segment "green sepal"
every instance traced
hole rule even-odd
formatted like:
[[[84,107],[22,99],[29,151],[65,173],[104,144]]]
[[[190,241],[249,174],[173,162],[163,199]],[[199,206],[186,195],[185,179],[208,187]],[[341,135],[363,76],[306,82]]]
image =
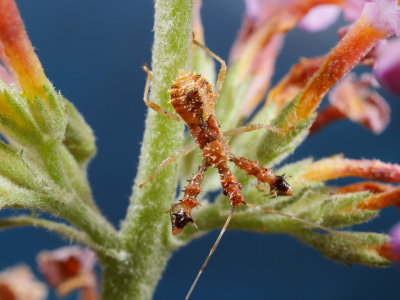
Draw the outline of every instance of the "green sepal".
[[[40,193],[20,187],[10,181],[2,176],[0,176],[0,210],[9,208],[26,209],[38,209],[51,212],[52,210],[50,202],[48,197]]]
[[[6,178],[12,182],[20,187],[33,190],[40,191],[46,191],[50,182],[50,178],[45,174],[36,166],[31,163],[28,157],[26,158],[23,150],[18,150],[0,141],[0,175]]]
[[[63,100],[65,104],[66,114],[68,122],[67,125],[63,142],[64,144],[75,158],[80,165],[84,165],[95,155],[96,151],[95,138],[93,132],[91,128],[86,122],[83,117],[76,108],[71,102],[64,98]]]
[[[271,124],[271,126],[287,130],[282,134],[272,131],[266,131],[258,140],[258,144],[254,147],[256,150],[256,159],[263,165],[270,165],[268,166],[276,165],[293,152],[295,148],[301,144],[303,140],[307,137],[310,127],[314,121],[316,115],[313,115],[299,122],[298,124],[291,128],[286,129],[286,126],[292,113],[296,110],[298,99],[298,97],[284,107]]]
[[[42,139],[42,134],[35,121],[30,111],[30,107],[26,98],[13,87],[9,87],[0,81],[0,131],[6,136],[9,141],[12,141],[24,146],[31,147],[40,143]]]
[[[337,194],[329,196],[323,203],[321,207],[323,225],[331,227],[344,227],[356,224],[360,224],[365,222],[377,216],[379,211],[377,210],[370,210],[358,209],[357,205],[372,194],[368,192],[356,192],[358,193]]]
[[[86,171],[81,169],[74,157],[67,149],[64,145],[59,148],[59,152],[60,164],[62,169],[65,174],[69,184],[74,190],[80,198],[80,199],[91,207],[98,211],[98,209],[95,204],[93,200],[91,191],[89,183],[86,175]]]
[[[54,91],[51,87],[45,88],[46,92],[46,100],[39,97],[34,97],[33,101],[29,101],[30,107],[31,112],[36,122],[43,133],[45,140],[51,139],[57,141],[61,142],[63,140],[66,126],[67,124],[64,105],[62,101],[62,96]]]
[[[373,267],[383,267],[390,266],[391,262],[387,259],[379,255],[379,253],[375,250],[378,249],[390,240],[389,236],[383,234],[373,233],[351,232],[345,233],[345,236],[333,234],[322,234],[309,230],[305,230],[294,236],[298,238],[311,246],[326,257],[342,264],[349,265],[356,263]]]

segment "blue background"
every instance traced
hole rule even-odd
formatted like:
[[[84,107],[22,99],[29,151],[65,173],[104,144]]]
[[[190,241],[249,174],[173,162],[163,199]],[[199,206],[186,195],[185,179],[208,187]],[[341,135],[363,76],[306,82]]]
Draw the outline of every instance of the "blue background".
[[[144,86],[145,75],[139,66],[150,61],[152,39],[153,1],[131,1],[47,0],[26,1],[19,0],[18,4],[29,35],[47,74],[57,88],[78,107],[94,130],[97,137],[98,153],[90,165],[89,173],[94,195],[104,214],[116,225],[124,218],[133,179],[136,171],[146,109],[141,100]],[[398,267],[375,269],[362,266],[346,267],[329,261],[310,248],[287,236],[267,236],[238,232],[227,232],[198,284],[192,299],[217,299],[222,297],[231,299],[398,299],[400,273]],[[376,136],[360,127],[347,121],[339,122],[308,139],[287,161],[291,162],[310,156],[317,158],[342,153],[351,158],[378,158],[389,162],[400,163],[398,133],[400,126],[400,101],[387,94],[383,93],[392,106],[392,121],[388,129],[380,136]],[[213,232],[174,253],[157,289],[154,299],[183,299],[218,232]],[[212,50],[227,59],[230,47],[240,26],[244,6],[242,1],[214,0],[204,0],[203,19],[207,44]],[[0,270],[22,261],[35,268],[35,255],[42,249],[53,249],[67,243],[55,235],[40,229],[27,228],[1,231]],[[319,34],[311,34],[296,30],[290,33],[278,62],[274,82],[283,76],[299,56],[313,56],[325,53],[337,42],[336,29],[332,28]],[[385,232],[400,219],[400,213],[392,207],[384,210],[379,218],[368,224],[354,227],[358,230],[370,230]],[[49,299],[56,299],[52,293]],[[67,299],[77,299],[74,295]]]

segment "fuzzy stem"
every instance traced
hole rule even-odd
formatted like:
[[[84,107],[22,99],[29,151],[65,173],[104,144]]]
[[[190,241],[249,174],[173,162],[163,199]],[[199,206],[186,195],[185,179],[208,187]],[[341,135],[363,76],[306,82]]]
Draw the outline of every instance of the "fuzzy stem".
[[[62,237],[67,238],[76,242],[84,245],[89,247],[93,249],[99,253],[103,253],[107,256],[107,249],[100,246],[92,241],[90,237],[85,233],[73,227],[66,224],[44,219],[34,217],[25,215],[21,215],[19,216],[0,219],[0,230],[13,227],[18,227],[31,226],[44,228],[50,231],[59,233]]]
[[[169,217],[164,212],[170,208],[173,203],[178,179],[178,169],[176,164],[166,168],[157,175],[153,183],[146,185],[142,188],[138,188],[161,161],[181,148],[183,137],[183,125],[166,118],[150,110],[146,120],[146,128],[142,145],[139,166],[127,215],[121,230],[121,234],[129,254],[125,265],[117,268],[114,261],[110,259],[102,259],[103,273],[103,292],[102,299],[150,299],[172,251],[170,232]],[[168,100],[168,90],[180,67],[184,69],[188,66],[189,49],[191,45],[193,0],[156,0],[155,5],[155,22],[154,29],[155,33],[152,60],[153,80],[152,84],[151,99],[162,107],[171,110]]]

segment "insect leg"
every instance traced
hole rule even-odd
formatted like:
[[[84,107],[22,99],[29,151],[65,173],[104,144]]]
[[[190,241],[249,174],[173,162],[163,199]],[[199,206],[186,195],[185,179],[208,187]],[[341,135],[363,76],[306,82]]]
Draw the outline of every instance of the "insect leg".
[[[234,157],[234,156],[230,158],[230,161],[234,162],[236,166],[246,171],[247,174],[255,176],[260,182],[268,183],[270,187],[270,193],[278,195],[285,195],[289,196],[293,195],[293,191],[289,184],[284,180],[283,176],[278,176],[273,173],[272,169],[268,169],[261,166],[258,162],[252,161],[245,157]]]
[[[224,132],[223,133],[224,136],[231,136],[243,133],[261,129],[267,129],[273,131],[274,131],[280,134],[284,134],[284,132],[280,129],[264,124],[260,124],[256,123],[254,124],[250,124],[232,129]]]
[[[197,40],[193,39],[193,43],[202,49],[206,52],[221,64],[221,67],[218,74],[218,78],[215,87],[213,101],[214,105],[219,97],[219,95],[225,78],[226,70],[227,69],[226,64],[224,60],[214,53],[208,48],[199,42]]]
[[[168,118],[179,122],[184,122],[180,117],[174,114],[169,112],[153,102],[148,99],[148,94],[150,86],[150,82],[152,75],[152,73],[148,68],[146,64],[142,66],[144,70],[147,74],[147,76],[144,93],[143,100],[146,106],[147,106],[153,110]]]
[[[204,174],[210,165],[204,162],[200,165],[198,172],[192,176],[188,184],[185,189],[184,196],[180,202],[172,206],[170,214],[171,218],[172,230],[172,234],[175,235],[179,234],[188,223],[191,222],[194,224],[191,214],[192,209],[196,207],[198,204],[196,197],[202,192],[200,186],[204,178]]]
[[[141,189],[146,183],[151,182],[153,181],[156,174],[163,168],[174,162],[180,158],[183,157],[195,149],[197,145],[193,143],[188,146],[182,150],[170,156],[161,162],[152,173],[148,178],[146,181],[139,185]]]

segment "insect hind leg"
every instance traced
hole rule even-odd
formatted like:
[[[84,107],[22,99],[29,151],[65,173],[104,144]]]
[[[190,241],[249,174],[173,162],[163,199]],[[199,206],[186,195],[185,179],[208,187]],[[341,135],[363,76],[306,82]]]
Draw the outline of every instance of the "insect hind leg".
[[[273,173],[272,169],[268,169],[263,167],[257,162],[249,159],[245,157],[234,157],[234,156],[229,159],[236,164],[236,166],[244,170],[248,175],[252,175],[256,177],[260,181],[269,184],[270,188],[270,193],[279,196],[285,195],[288,196],[293,196],[293,191],[291,187],[285,180],[283,176],[278,176]]]

